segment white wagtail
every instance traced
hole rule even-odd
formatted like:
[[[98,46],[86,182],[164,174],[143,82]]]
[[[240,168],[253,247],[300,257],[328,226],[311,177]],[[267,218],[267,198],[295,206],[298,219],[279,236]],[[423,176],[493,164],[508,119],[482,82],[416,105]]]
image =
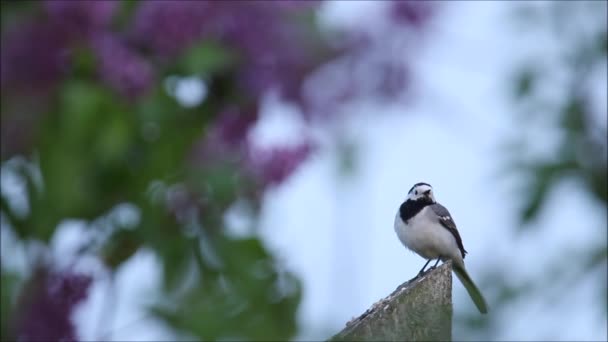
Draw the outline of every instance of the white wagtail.
[[[447,209],[435,201],[432,187],[426,183],[417,183],[409,190],[407,198],[401,205],[396,215],[394,227],[401,242],[409,249],[428,260],[417,275],[421,275],[431,260],[438,259],[432,269],[436,267],[440,260],[452,260],[453,269],[481,313],[487,313],[487,305],[482,295],[466,271],[463,260],[466,253],[459,233],[455,223]]]

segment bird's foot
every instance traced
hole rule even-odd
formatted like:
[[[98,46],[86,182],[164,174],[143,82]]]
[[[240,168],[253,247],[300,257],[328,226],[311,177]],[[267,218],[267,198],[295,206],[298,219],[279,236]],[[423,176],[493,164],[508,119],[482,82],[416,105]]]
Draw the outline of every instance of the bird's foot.
[[[427,270],[421,270],[413,279],[412,277],[412,281],[418,279],[422,277],[426,274],[428,273],[429,269],[425,269]]]

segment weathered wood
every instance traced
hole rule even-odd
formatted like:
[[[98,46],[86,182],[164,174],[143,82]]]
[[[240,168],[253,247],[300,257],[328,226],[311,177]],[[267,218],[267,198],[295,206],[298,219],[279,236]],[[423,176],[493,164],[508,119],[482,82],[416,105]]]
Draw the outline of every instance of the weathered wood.
[[[362,315],[348,322],[346,328],[329,340],[331,341],[451,341],[452,303],[451,293],[452,282],[451,262],[447,262],[434,270],[428,271],[420,277],[404,283],[397,288],[392,294],[376,303]]]

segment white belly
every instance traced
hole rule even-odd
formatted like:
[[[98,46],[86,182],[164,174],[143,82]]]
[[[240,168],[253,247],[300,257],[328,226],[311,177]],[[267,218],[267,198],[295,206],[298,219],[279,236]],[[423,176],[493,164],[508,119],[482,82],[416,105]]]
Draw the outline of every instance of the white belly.
[[[461,262],[462,258],[456,240],[452,234],[437,221],[430,220],[431,215],[426,215],[426,210],[433,210],[426,206],[417,216],[413,218],[406,225],[401,219],[398,211],[395,220],[394,228],[401,242],[409,249],[415,252],[426,259],[454,259]]]

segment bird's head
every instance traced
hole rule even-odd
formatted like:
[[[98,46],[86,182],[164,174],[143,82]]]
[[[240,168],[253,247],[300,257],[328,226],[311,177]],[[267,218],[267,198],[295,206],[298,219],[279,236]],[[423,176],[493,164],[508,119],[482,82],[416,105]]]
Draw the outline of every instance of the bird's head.
[[[408,193],[407,200],[412,201],[428,201],[431,203],[435,203],[434,193],[431,185],[423,182],[419,182],[412,186]]]

